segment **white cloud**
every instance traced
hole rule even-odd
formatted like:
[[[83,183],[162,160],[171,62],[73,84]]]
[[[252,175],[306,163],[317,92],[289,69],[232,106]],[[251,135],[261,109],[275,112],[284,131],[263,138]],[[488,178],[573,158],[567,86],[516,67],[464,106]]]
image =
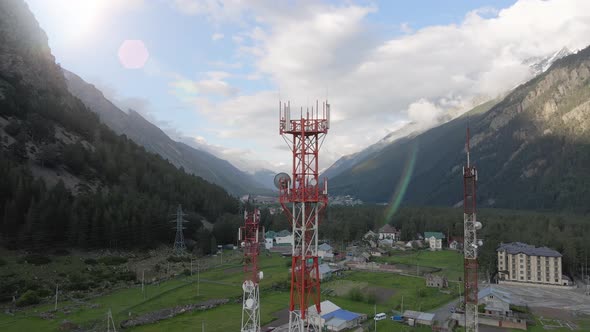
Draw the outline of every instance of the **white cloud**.
[[[284,9],[289,3],[280,2],[281,8],[256,3],[247,9],[233,1],[228,2],[229,14],[220,15],[216,6],[191,11],[212,17],[240,17],[250,12],[256,23],[242,33],[233,36],[238,54],[253,57],[255,70],[275,85],[271,88],[246,95],[235,95],[222,103],[205,100],[191,101],[199,112],[226,128],[219,136],[240,138],[249,137],[256,149],[256,158],[266,158],[275,162],[290,158],[277,148],[278,136],[278,100],[280,95],[298,105],[311,104],[316,98],[323,99],[327,94],[332,104],[333,123],[321,156],[321,167],[325,167],[342,155],[354,152],[378,140],[402,121],[417,120],[428,126],[451,113],[455,115],[473,106],[473,100],[493,98],[529,78],[531,70],[522,62],[529,57],[546,55],[565,46],[571,49],[584,48],[590,41],[590,2],[583,0],[521,0],[512,6],[498,11],[488,8],[468,13],[460,24],[439,25],[413,30],[406,24],[399,23],[404,35],[388,39],[377,39],[374,26],[367,22],[367,16],[378,9],[372,6],[319,4],[310,1]],[[192,92],[207,90],[191,81]],[[224,90],[227,86],[217,86],[211,90]]]
[[[214,33],[211,37],[212,40],[215,41],[219,40],[224,38],[224,34],[222,33]]]
[[[231,76],[229,73],[221,71],[211,71],[206,73],[207,79],[195,80],[187,79],[179,76],[173,81],[170,84],[173,93],[185,101],[194,101],[195,97],[211,95],[212,96],[219,96],[230,97],[235,95],[239,92],[237,88],[223,80]]]

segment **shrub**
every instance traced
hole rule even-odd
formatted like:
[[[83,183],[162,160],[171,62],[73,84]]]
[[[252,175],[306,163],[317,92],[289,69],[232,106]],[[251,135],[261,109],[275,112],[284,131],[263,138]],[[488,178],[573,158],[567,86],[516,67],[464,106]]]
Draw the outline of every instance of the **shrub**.
[[[190,257],[173,256],[169,256],[167,259],[167,261],[175,263],[182,262],[190,262]]]
[[[62,249],[58,249],[54,250],[53,254],[59,256],[65,256],[70,255],[70,252],[68,250],[61,248]]]
[[[348,296],[350,300],[360,302],[362,302],[364,299],[363,295],[359,287],[354,287],[348,292]]]
[[[127,258],[118,256],[105,256],[98,259],[99,262],[105,265],[118,265],[126,263],[128,260]]]
[[[0,259],[0,266],[2,266],[7,265],[7,261],[1,258]]]
[[[52,294],[53,294],[53,292],[46,288],[39,288],[41,289],[37,290],[37,293],[40,298],[43,298],[48,296]]]
[[[98,264],[98,261],[96,259],[90,258],[88,258],[84,260],[84,263],[88,265],[94,265]]]
[[[135,281],[136,279],[136,275],[135,273],[131,271],[126,271],[128,272],[122,272],[118,274],[117,275],[117,280],[124,281]]]
[[[183,275],[188,276],[191,274],[190,270],[188,269],[184,269],[182,273]]]
[[[28,290],[16,301],[16,305],[20,307],[36,304],[40,302],[40,299],[36,291],[30,290]]]
[[[371,292],[367,294],[365,300],[368,304],[376,304],[377,300],[377,296],[376,296],[375,292]]]
[[[30,264],[37,265],[43,265],[47,264],[51,262],[51,260],[49,257],[39,254],[31,254],[24,257],[24,260]]]

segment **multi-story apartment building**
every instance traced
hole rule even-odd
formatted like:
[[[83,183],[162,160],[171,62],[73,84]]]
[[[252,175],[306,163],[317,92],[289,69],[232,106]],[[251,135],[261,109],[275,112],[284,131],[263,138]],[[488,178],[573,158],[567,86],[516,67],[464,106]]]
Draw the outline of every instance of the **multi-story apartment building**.
[[[567,284],[567,278],[562,278],[562,255],[558,252],[552,249],[545,247],[537,247],[519,242],[500,244],[497,250],[498,258],[498,273],[500,281],[505,281],[529,283],[559,285]]]

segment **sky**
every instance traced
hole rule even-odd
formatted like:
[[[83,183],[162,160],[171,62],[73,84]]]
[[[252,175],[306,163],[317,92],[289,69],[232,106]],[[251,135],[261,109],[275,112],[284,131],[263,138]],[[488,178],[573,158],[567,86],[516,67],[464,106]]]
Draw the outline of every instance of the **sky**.
[[[410,122],[427,129],[480,103],[499,96],[531,77],[531,70],[523,61],[537,57],[544,57],[565,47],[574,50],[590,45],[590,0],[471,0],[359,1],[164,0],[25,0],[48,36],[51,49],[59,64],[101,89],[107,98],[124,110],[135,109],[173,138],[209,151],[248,171],[264,167],[276,171],[289,169],[291,155],[278,130],[278,102],[290,100],[293,109],[327,99],[331,105],[331,126],[320,154],[320,168],[324,169],[344,155],[357,152]]]

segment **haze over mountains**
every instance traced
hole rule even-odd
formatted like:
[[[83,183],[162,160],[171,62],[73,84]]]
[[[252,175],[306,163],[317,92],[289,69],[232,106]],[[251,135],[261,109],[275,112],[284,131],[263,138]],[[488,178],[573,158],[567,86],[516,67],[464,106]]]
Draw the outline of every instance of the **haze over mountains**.
[[[405,202],[411,204],[444,205],[448,206],[457,204],[461,199],[461,166],[465,161],[465,129],[471,126],[472,138],[472,159],[479,168],[479,200],[483,206],[508,208],[569,210],[586,213],[589,209],[585,199],[589,193],[590,183],[589,163],[590,145],[590,47],[558,60],[545,72],[515,89],[502,100],[485,103],[456,119],[418,135],[397,140],[383,148],[377,153],[370,154],[330,180],[331,194],[347,194],[369,202],[382,202],[390,200],[402,178],[411,176],[408,186],[400,191],[405,193]]]
[[[194,148],[184,143],[172,140],[166,133],[143,117],[137,112],[130,109],[127,113],[121,110],[105,97],[102,92],[92,85],[86,82],[75,74],[64,69],[64,74],[69,91],[83,102],[91,110],[99,115],[101,121],[117,133],[125,135],[148,150],[158,154],[178,167],[183,167],[186,171],[202,177],[206,180],[221,186],[233,194],[240,195],[251,193],[260,194],[271,193],[273,187],[269,187],[268,182],[262,184],[259,180],[265,180],[264,176],[256,176],[238,169],[227,161],[217,157],[208,152]]]

